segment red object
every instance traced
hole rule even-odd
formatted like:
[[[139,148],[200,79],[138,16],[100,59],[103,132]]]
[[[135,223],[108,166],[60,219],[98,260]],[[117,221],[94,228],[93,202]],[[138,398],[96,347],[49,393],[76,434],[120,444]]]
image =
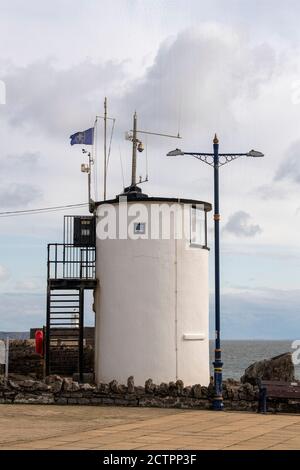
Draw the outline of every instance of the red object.
[[[37,354],[43,355],[43,336],[43,331],[39,330],[38,329],[35,333],[35,349]]]

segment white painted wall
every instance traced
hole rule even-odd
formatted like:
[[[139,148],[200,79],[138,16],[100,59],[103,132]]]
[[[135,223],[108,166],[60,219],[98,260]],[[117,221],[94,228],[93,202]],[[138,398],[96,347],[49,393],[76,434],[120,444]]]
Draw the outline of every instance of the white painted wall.
[[[190,247],[189,240],[170,240],[132,239],[101,240],[97,239],[97,259],[96,270],[99,286],[95,294],[96,326],[96,346],[95,369],[97,382],[108,382],[115,379],[124,384],[130,375],[134,376],[136,385],[144,385],[145,380],[152,378],[155,383],[167,382],[182,379],[187,386],[196,383],[209,384],[208,292],[208,250],[196,247]],[[147,209],[156,202],[142,202]],[[145,222],[141,215],[140,222]]]

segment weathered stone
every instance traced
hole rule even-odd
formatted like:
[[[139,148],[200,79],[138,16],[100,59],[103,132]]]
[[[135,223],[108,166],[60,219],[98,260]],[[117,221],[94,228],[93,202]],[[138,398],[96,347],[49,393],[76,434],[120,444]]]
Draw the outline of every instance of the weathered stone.
[[[77,399],[77,403],[80,405],[89,405],[90,403],[90,399],[85,397],[81,398],[79,398]]]
[[[141,386],[137,386],[136,388],[135,386],[135,394],[138,396],[143,396],[145,393],[145,388]]]
[[[80,390],[88,392],[89,391],[93,392],[92,391],[96,390],[96,387],[91,385],[92,384],[86,383],[81,383],[83,384],[79,384]]]
[[[116,380],[112,380],[109,384],[109,388],[111,392],[116,393],[118,393],[119,389],[118,388],[118,382]]]
[[[109,384],[101,383],[99,383],[95,391],[96,392],[98,392],[102,394],[108,394],[110,389]]]
[[[146,380],[145,385],[145,393],[149,394],[153,394],[156,387],[155,386],[153,383],[152,379],[150,378]]]
[[[52,388],[43,382],[40,382],[36,384],[36,390],[39,391],[50,391],[51,389]]]
[[[103,398],[97,397],[98,398],[94,397],[96,398],[91,398],[90,401],[90,403],[94,405],[98,405],[103,404]]]
[[[55,400],[55,404],[62,405],[66,405],[68,401],[67,398],[61,397],[56,397]]]
[[[184,385],[183,381],[181,380],[177,380],[176,383],[177,394],[178,396],[182,396],[183,395]]]
[[[208,391],[208,387],[206,386],[201,386],[201,395],[203,398],[207,398],[209,394]]]
[[[290,382],[294,381],[295,370],[293,362],[291,353],[285,353],[267,360],[264,360],[256,362],[251,365],[246,369],[244,374],[241,378],[241,383],[251,383],[252,385],[256,385],[259,379],[264,380],[282,381],[286,381]]]
[[[183,395],[185,397],[191,397],[193,392],[192,391],[192,386],[187,386],[183,388],[182,396]]]
[[[249,383],[244,383],[246,384],[242,384],[238,389],[238,395],[240,400],[252,400],[255,398],[254,387]]]
[[[18,393],[15,398],[14,401],[15,404],[53,404],[54,402],[54,398],[52,394],[37,394],[22,393]]]
[[[94,383],[94,374],[90,372],[86,373],[83,373],[82,376],[82,383]],[[74,373],[72,377],[73,381],[77,381],[80,382],[80,375],[77,371],[77,373]]]
[[[121,395],[124,395],[127,391],[127,386],[126,386],[123,384],[118,384],[118,388],[117,391],[118,389],[117,393]]]
[[[201,385],[199,384],[194,384],[192,388],[193,392],[193,396],[196,398],[201,398],[202,396]]]
[[[210,382],[207,388],[207,394],[208,398],[213,398],[215,392],[214,389],[214,385],[213,380],[211,377]]]
[[[113,405],[115,402],[115,400],[111,398],[103,398],[102,401],[103,404],[108,405]]]
[[[35,387],[36,382],[34,380],[28,379],[29,380],[25,380],[21,381],[18,383],[19,387],[27,389],[34,389]]]
[[[159,395],[163,396],[167,396],[169,392],[169,388],[167,383],[162,382],[159,386],[158,391]]]
[[[56,375],[51,375],[45,378],[45,383],[49,385],[51,388],[51,389],[55,394],[61,392],[63,384],[63,380],[60,376]]]
[[[128,377],[127,382],[127,390],[129,394],[134,393],[134,378],[135,377],[132,376]]]
[[[177,396],[177,386],[175,382],[174,381],[170,381],[168,387],[169,391],[169,395],[173,396]]]
[[[78,382],[74,382],[72,379],[68,378],[64,378],[63,383],[63,391],[69,392],[73,392],[81,390],[80,389],[79,384]]]
[[[19,390],[20,388],[20,386],[18,384],[11,380],[8,380],[8,384],[6,385],[10,386],[8,387],[15,390]]]

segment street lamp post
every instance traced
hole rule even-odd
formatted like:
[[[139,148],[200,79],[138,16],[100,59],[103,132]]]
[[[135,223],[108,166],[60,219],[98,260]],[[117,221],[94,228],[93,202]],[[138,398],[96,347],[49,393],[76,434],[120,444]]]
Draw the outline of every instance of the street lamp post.
[[[214,387],[213,410],[223,410],[222,381],[222,370],[221,339],[220,332],[221,328],[220,315],[220,251],[219,228],[220,217],[219,204],[219,167],[236,159],[242,156],[253,157],[263,157],[264,155],[260,152],[253,150],[246,153],[219,153],[219,142],[216,133],[213,140],[213,153],[184,152],[179,149],[176,149],[168,153],[167,156],[190,155],[213,167],[214,171],[214,235],[215,257],[215,333],[214,370]]]

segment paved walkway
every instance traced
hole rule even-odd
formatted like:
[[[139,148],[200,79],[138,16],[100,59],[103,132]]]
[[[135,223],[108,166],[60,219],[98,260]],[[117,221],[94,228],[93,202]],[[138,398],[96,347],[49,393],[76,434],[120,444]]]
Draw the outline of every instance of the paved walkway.
[[[300,449],[300,415],[260,415],[252,413],[201,411],[145,408],[61,406],[19,405],[0,405],[0,449],[123,449],[178,450],[196,449]]]

